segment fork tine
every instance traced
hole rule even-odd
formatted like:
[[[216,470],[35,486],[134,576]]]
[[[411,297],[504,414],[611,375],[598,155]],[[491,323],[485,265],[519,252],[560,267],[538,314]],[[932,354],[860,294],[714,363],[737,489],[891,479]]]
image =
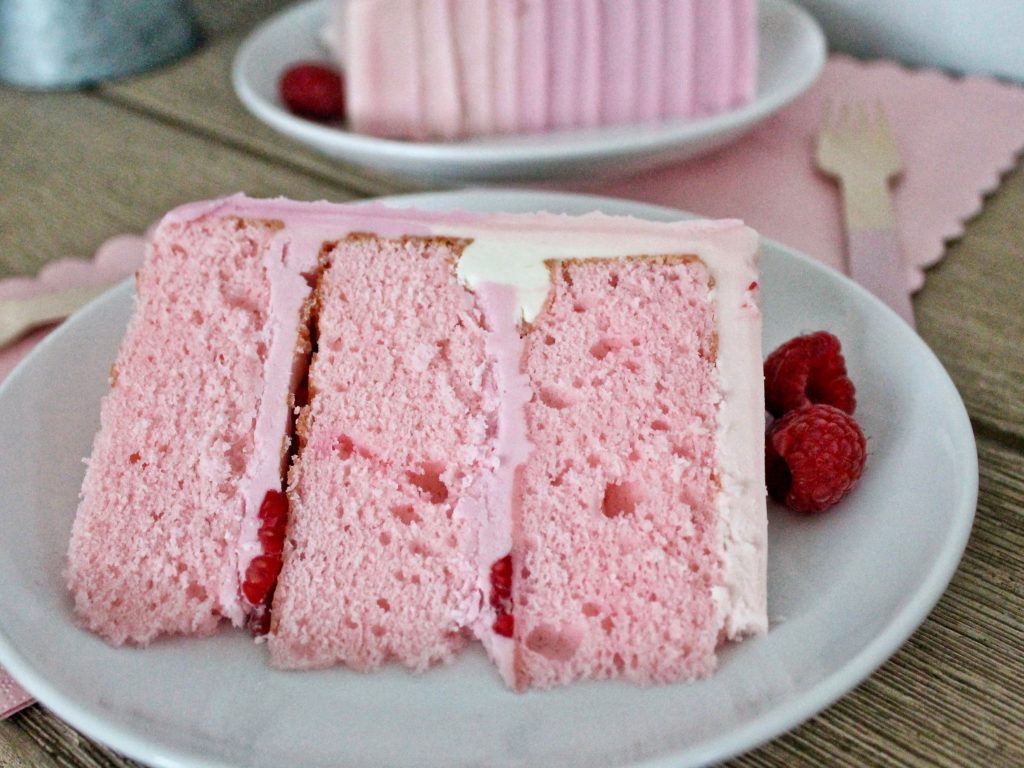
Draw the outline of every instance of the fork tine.
[[[850,130],[851,126],[851,120],[852,112],[850,104],[845,101],[840,104],[838,111],[838,118],[834,127],[837,132],[844,132]]]
[[[887,139],[892,139],[894,135],[887,114],[883,101],[879,97],[875,103],[876,111],[876,121],[875,126],[877,134],[881,137]]]
[[[832,96],[826,96],[823,107],[822,115],[819,127],[819,133],[834,130],[835,105]]]
[[[872,120],[868,109],[863,101],[857,101],[853,107],[856,116],[855,123],[856,130],[861,131],[867,131],[871,129],[872,125]]]

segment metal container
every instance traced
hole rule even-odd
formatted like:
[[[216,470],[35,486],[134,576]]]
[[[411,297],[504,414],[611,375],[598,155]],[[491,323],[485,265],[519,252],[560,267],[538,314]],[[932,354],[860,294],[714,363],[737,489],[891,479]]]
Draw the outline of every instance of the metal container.
[[[198,44],[200,35],[194,11],[189,0],[0,0],[0,80],[19,87],[41,89],[71,89],[144,71],[184,55]]]

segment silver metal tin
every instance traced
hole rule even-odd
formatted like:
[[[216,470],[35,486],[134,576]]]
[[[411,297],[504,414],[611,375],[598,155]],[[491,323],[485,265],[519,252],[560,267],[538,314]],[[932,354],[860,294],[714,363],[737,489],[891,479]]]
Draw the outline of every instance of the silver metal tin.
[[[200,35],[193,8],[188,0],[0,0],[0,80],[19,87],[41,89],[71,89],[144,71],[184,55],[199,43]]]

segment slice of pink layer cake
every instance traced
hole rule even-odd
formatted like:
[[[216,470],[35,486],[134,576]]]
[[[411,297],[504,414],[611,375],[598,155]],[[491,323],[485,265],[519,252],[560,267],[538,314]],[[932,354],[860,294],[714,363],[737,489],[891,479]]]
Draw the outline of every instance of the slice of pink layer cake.
[[[242,218],[226,214],[192,219],[171,213],[157,231],[142,271],[137,275],[136,310],[111,375],[111,390],[102,405],[101,424],[87,470],[68,555],[67,578],[82,624],[116,644],[128,642],[144,644],[161,634],[208,634],[223,616],[240,625],[252,608],[240,591],[241,576],[259,548],[253,514],[268,491],[279,490],[287,446],[287,418],[297,354],[304,353],[298,331],[300,309],[309,290],[300,272],[316,265],[315,255],[302,264],[302,254],[287,255],[280,221]]]
[[[366,671],[394,659],[417,670],[449,659],[473,636],[481,640],[510,687],[549,686],[581,678],[623,677],[642,683],[690,679],[711,673],[720,643],[765,630],[765,522],[760,317],[756,302],[756,234],[735,222],[652,223],[602,216],[439,214],[238,198],[179,208],[164,222],[141,276],[138,308],[119,358],[83,491],[69,557],[69,581],[82,622],[114,642],[146,642],[161,633],[209,633],[221,615],[268,629],[271,662],[287,669],[343,664]],[[297,439],[284,503],[282,469],[295,413]],[[299,383],[312,349],[307,386]]]

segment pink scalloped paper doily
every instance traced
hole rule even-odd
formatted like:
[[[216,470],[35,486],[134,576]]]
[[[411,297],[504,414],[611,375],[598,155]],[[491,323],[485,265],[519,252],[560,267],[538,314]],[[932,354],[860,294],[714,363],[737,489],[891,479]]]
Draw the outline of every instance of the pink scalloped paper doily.
[[[35,277],[17,277],[0,280],[0,300],[25,298],[51,291],[81,286],[99,286],[114,283],[132,274],[141,266],[146,239],[141,236],[125,234],[111,238],[101,245],[92,260],[64,258],[47,264]],[[48,333],[50,329],[40,329],[11,345],[0,350],[0,382],[27,353]]]
[[[955,78],[933,70],[910,70],[890,61],[863,62],[839,55],[830,57],[820,79],[807,94],[732,145],[702,158],[622,180],[572,186],[573,190],[628,198],[686,209],[710,217],[739,217],[764,234],[842,270],[845,263],[840,203],[837,187],[814,170],[812,153],[826,98],[836,103],[861,101],[868,105],[884,104],[904,155],[906,171],[894,190],[902,251],[908,264],[908,288],[916,292],[923,284],[923,270],[942,259],[946,241],[962,235],[965,222],[980,211],[984,196],[997,188],[1002,174],[1013,168],[1024,145],[1024,88],[983,77]]]
[[[10,716],[33,703],[31,697],[0,667],[0,720]]]
[[[0,299],[25,298],[45,292],[73,287],[111,284],[132,274],[141,266],[146,239],[133,235],[121,235],[107,241],[101,246],[92,260],[64,259],[46,265],[37,276],[30,278],[12,278],[0,281]],[[0,667],[0,721],[31,704],[33,699]],[[0,349],[0,382],[27,353],[49,332],[48,328],[36,331],[10,346]]]

